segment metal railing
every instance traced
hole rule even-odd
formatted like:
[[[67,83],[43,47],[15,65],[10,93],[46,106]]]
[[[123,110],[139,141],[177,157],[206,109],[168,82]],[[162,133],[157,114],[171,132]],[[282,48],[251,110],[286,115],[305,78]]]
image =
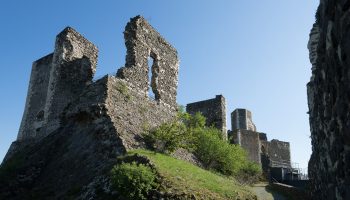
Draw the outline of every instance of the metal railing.
[[[273,167],[277,167],[288,168],[286,169],[292,168],[291,166],[291,162],[287,160],[276,161],[272,160],[270,162],[270,166]]]

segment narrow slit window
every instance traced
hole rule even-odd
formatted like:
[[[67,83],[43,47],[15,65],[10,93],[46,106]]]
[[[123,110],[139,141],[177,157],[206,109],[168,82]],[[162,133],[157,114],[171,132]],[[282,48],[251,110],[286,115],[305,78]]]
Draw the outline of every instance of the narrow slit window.
[[[154,59],[152,57],[148,57],[148,87],[149,85],[148,90],[148,95],[150,99],[155,100],[155,94],[152,87],[153,71]]]

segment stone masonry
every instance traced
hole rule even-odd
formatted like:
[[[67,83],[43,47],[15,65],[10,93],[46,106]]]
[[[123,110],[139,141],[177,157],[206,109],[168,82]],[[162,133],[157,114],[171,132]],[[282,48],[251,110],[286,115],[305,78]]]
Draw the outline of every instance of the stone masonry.
[[[291,167],[291,163],[290,146],[289,142],[280,141],[275,139],[270,140],[272,141],[262,140],[260,140],[261,144],[261,153],[269,156],[270,162],[271,167],[278,167],[289,168]]]
[[[50,72],[50,79],[47,94],[47,98],[44,113],[44,122],[46,125],[46,135],[60,126],[60,115],[65,107],[72,101],[78,97],[87,85],[91,84],[93,76],[96,70],[97,56],[98,51],[96,46],[90,42],[73,29],[68,27],[59,34],[56,38],[55,50],[53,56],[52,68]]]
[[[325,0],[321,0],[316,15],[316,21],[312,28],[308,45],[310,58],[312,75],[310,81],[307,85],[310,128],[311,132],[312,154],[310,159],[308,168],[309,172],[311,195],[313,199],[334,199],[341,200],[350,199],[350,111],[350,28],[350,2],[343,0],[337,1]]]
[[[155,101],[163,102],[173,108],[177,108],[176,100],[178,79],[178,70],[179,62],[176,49],[166,42],[164,38],[141,17],[137,17],[129,23],[127,25],[124,33],[125,43],[127,50],[126,62],[125,67],[118,70],[117,77],[123,79],[132,84],[134,88],[147,95],[150,85],[155,96]],[[149,70],[148,63],[148,58],[153,59],[153,65]],[[151,80],[148,80],[148,73],[151,69],[152,74]]]
[[[261,154],[268,157],[270,165],[273,166],[289,168],[291,167],[290,150],[289,142],[285,142],[273,139],[274,140],[268,141],[265,133],[257,132],[256,127],[252,119],[252,114],[249,110],[245,109],[235,109],[231,114],[231,121],[232,131],[229,132],[232,137],[231,142],[238,144],[248,152],[248,156],[250,160],[260,164],[261,162]]]
[[[256,131],[256,127],[252,120],[252,115],[250,111],[246,109],[235,109],[231,114],[231,126],[233,131],[237,129],[242,129],[247,130]]]
[[[226,117],[226,103],[225,98],[221,95],[216,95],[216,97],[215,98],[197,102],[187,104],[186,109],[186,111],[190,114],[194,114],[198,112],[200,112],[205,118],[206,116],[206,125],[209,126],[213,126],[217,128],[223,132],[223,139],[227,139]]]
[[[25,108],[22,120],[17,138],[17,140],[24,140],[37,137],[42,137],[38,134],[44,134],[44,132],[39,130],[43,127],[44,121],[44,110],[46,102],[47,93],[49,82],[49,77],[50,71],[52,67],[52,62],[53,54],[49,54],[33,63],[32,68],[28,91],[27,96]]]
[[[247,155],[249,160],[259,164],[261,163],[261,158],[260,154],[261,152],[260,148],[261,144],[259,137],[259,133],[254,131],[241,129],[236,129],[233,133],[234,136],[233,143],[240,145],[245,151],[246,149]]]
[[[141,16],[135,16],[127,25],[124,33],[127,50],[126,65],[118,71],[118,76],[106,76],[94,82],[92,80],[96,68],[97,56],[97,48],[73,29],[68,27],[57,36],[54,53],[47,56],[33,63],[32,72],[25,109],[17,141],[12,144],[4,160],[8,159],[14,151],[25,144],[32,143],[69,124],[75,123],[78,127],[82,124],[100,124],[94,129],[102,129],[97,132],[114,134],[121,146],[116,148],[116,152],[122,152],[126,149],[137,148],[143,145],[142,135],[146,130],[171,120],[176,116],[177,109],[176,98],[179,62],[176,49],[163,39],[157,31]],[[147,59],[150,55],[155,61],[152,67],[152,80],[148,81],[148,70]],[[151,86],[156,95],[155,100],[148,97],[147,92]]]
[[[231,143],[240,145],[244,149],[246,150],[248,158],[255,163],[262,164],[261,158],[263,154],[268,160],[269,165],[277,167],[291,168],[290,147],[289,142],[280,141],[275,139],[268,141],[265,133],[257,132],[256,127],[252,119],[252,113],[246,109],[235,109],[231,114],[231,121],[232,131],[226,131],[226,105],[225,98],[221,95],[216,95],[215,98],[187,104],[186,111],[190,114],[194,114],[198,112],[202,113],[205,118],[206,116],[206,125],[215,127],[223,131],[224,135]]]
[[[32,71],[29,86],[25,108],[17,140],[23,140],[36,138],[40,138],[47,135],[60,126],[60,114],[62,114],[63,110],[70,102],[78,97],[87,85],[91,84],[94,73],[96,69],[97,57],[97,48],[91,43],[73,29],[69,27],[57,35],[54,53],[44,57],[33,63]]]

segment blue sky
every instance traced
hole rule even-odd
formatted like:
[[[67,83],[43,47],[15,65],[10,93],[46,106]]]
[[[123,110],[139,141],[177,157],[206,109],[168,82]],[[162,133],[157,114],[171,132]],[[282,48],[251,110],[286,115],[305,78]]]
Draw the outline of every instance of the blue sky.
[[[216,94],[223,94],[227,100],[228,115],[236,108],[247,108],[253,112],[253,119],[259,131],[267,133],[270,140],[274,138],[291,142],[292,160],[305,169],[311,152],[309,125],[307,111],[306,85],[312,72],[308,57],[307,44],[309,32],[312,26],[318,1],[292,0],[279,1],[275,0],[216,0],[177,0],[172,1],[156,0],[144,1],[140,0],[116,1],[111,0],[97,1],[90,0],[30,1],[11,0],[2,2],[0,8],[0,22],[1,26],[0,37],[0,72],[2,76],[0,80],[1,97],[0,102],[0,159],[1,161],[11,143],[15,140],[23,113],[32,62],[53,51],[55,36],[68,25],[74,28],[99,47],[99,57],[96,79],[108,73],[112,74],[125,63],[125,46],[122,32],[130,17],[141,14],[178,50],[180,61],[178,102],[184,105],[191,102],[215,97]]]

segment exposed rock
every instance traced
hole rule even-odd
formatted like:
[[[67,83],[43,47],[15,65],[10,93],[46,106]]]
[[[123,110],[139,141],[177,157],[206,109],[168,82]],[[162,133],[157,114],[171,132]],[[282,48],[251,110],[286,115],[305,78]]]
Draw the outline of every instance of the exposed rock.
[[[308,47],[310,52],[310,61],[312,64],[312,76],[310,81],[307,85],[309,111],[312,146],[313,151],[309,163],[309,176],[311,184],[310,188],[313,199],[350,199],[350,116],[350,28],[350,2],[345,0],[337,1],[321,0],[316,15],[316,22],[311,30],[310,39]]]

